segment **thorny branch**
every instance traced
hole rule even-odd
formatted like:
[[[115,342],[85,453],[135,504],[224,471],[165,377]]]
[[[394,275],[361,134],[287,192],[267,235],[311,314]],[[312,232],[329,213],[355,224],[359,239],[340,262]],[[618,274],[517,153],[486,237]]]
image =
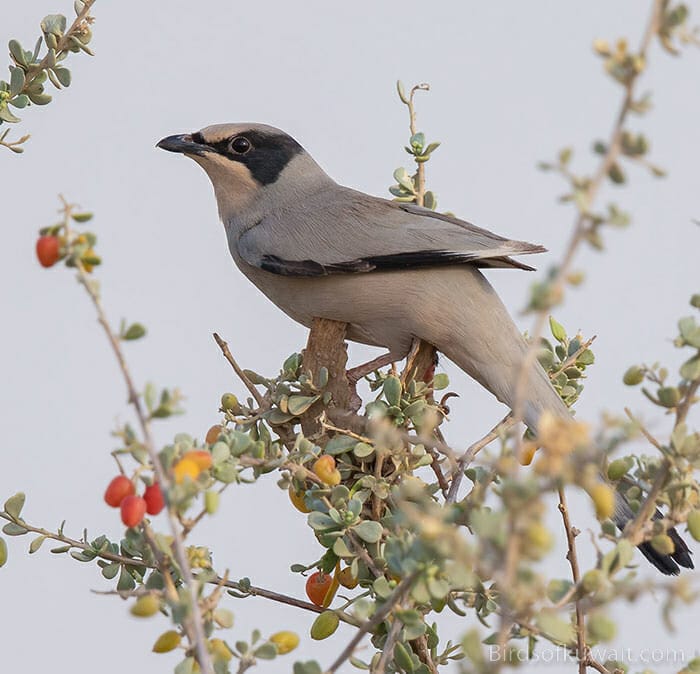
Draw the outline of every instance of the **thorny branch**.
[[[108,320],[95,284],[89,277],[80,259],[75,260],[79,280],[89,295],[98,316],[98,321],[103,329],[118,363],[128,392],[128,400],[134,409],[144,438],[144,445],[147,451],[157,479],[166,494],[172,482],[160,460],[153,438],[149,420],[143,408],[140,395],[137,391],[119,340],[112,329]],[[196,650],[200,667],[207,674],[213,671],[207,645],[199,603],[198,585],[192,575],[178,520],[174,510],[166,507],[168,523],[173,537],[172,549],[190,598],[191,608],[191,616],[186,620],[185,625],[189,637]],[[67,236],[70,231],[71,215],[74,207],[61,197],[63,205],[64,224]]]
[[[371,633],[378,627],[398,604],[402,602],[409,591],[418,574],[416,571],[415,573],[403,579],[396,587],[393,592],[375,613],[371,619],[361,626],[356,634],[347,645],[332,664],[325,672],[325,674],[334,674],[347,659],[351,657],[359,643],[366,634]]]
[[[633,106],[635,89],[639,76],[637,72],[625,85],[625,92],[612,129],[605,153],[593,177],[585,188],[584,201],[586,206],[579,211],[568,243],[561,261],[551,282],[551,297],[560,296],[574,259],[591,226],[592,216],[590,209],[608,172],[620,155],[622,147],[622,138],[625,124]],[[539,347],[539,341],[547,320],[547,308],[540,310],[531,333],[532,338],[524,360],[521,366],[516,389],[516,402],[513,412],[515,419],[522,419],[525,401],[524,397],[529,372],[535,361]],[[653,0],[650,16],[638,52],[641,57],[645,58],[652,40],[658,29],[660,17],[664,4],[664,0]]]

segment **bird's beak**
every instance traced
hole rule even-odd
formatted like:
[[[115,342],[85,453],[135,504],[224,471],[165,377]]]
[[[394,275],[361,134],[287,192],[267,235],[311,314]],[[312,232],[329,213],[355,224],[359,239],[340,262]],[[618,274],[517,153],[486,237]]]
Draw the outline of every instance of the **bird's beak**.
[[[162,139],[157,143],[156,147],[172,152],[180,153],[188,155],[202,155],[211,149],[206,145],[196,142],[193,138],[191,134],[181,134],[166,137]]]

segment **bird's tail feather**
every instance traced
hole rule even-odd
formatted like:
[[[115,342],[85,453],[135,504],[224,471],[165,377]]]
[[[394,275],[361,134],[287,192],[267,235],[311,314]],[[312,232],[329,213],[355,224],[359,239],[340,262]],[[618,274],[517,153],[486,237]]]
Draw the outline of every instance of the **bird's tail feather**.
[[[482,275],[473,269],[469,292],[461,296],[461,300],[442,306],[444,324],[450,327],[449,332],[438,336],[421,335],[426,341],[440,345],[440,349],[449,358],[512,409],[516,404],[518,382],[521,377],[521,368],[529,348],[498,297]],[[571,413],[552,385],[544,370],[536,360],[526,375],[526,383],[524,387],[523,414],[525,422],[531,430],[536,431],[541,414],[546,411],[566,419],[571,419]],[[673,575],[679,572],[679,566],[693,568],[689,549],[675,529],[671,529],[667,532],[676,547],[671,555],[660,554],[647,542],[639,546],[641,551],[650,562],[663,573]],[[623,494],[617,493],[614,521],[621,530],[636,516]],[[654,518],[663,517],[659,512]]]

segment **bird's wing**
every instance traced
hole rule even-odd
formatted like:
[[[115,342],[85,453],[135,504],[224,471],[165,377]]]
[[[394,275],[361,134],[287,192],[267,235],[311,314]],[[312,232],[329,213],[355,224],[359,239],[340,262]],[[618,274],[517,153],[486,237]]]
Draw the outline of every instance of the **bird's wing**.
[[[240,255],[247,263],[276,274],[292,276],[316,276],[462,264],[471,264],[481,267],[511,267],[528,270],[532,269],[509,256],[536,253],[546,250],[541,246],[507,239],[457,218],[436,213],[412,204],[401,204],[370,196],[345,188],[317,193],[262,219],[239,238],[237,245]]]

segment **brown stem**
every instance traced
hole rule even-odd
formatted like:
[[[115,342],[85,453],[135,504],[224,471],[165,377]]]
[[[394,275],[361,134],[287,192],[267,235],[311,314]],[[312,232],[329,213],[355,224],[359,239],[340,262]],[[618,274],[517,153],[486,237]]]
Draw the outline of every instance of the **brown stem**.
[[[144,443],[154,470],[156,478],[167,495],[171,483],[170,477],[166,472],[161,462],[152,436],[149,417],[145,414],[139,394],[136,389],[122,349],[120,340],[112,330],[94,283],[90,279],[81,260],[76,256],[75,263],[79,280],[88,293],[98,317],[98,321],[102,327],[118,363],[128,392],[128,400],[134,409],[143,435]],[[181,576],[190,596],[191,604],[191,628],[198,660],[201,668],[207,674],[213,671],[203,626],[203,622],[198,600],[198,590],[192,575],[175,510],[168,504],[166,511],[168,521],[173,539],[172,546],[175,559],[180,569]],[[63,203],[64,227],[67,238],[70,242],[70,224],[73,206],[61,198]]]
[[[564,487],[558,488],[559,504],[558,508],[562,516],[562,519],[566,534],[568,549],[567,556],[572,572],[572,579],[575,586],[578,586],[580,579],[580,571],[577,556],[575,538],[578,532],[574,530],[570,521],[565,492]],[[580,599],[577,598],[575,602],[576,626],[577,652],[579,674],[585,674],[588,656],[588,652],[585,637],[585,621],[583,609]]]
[[[496,439],[503,433],[517,423],[510,412],[484,436],[469,447],[459,459],[455,470],[447,497],[447,503],[454,503],[457,498],[460,485],[464,475],[464,472],[473,460],[478,452]]]
[[[585,196],[586,208],[580,211],[577,216],[571,236],[562,259],[551,285],[553,298],[560,294],[577,252],[587,233],[591,222],[590,207],[598,193],[604,179],[610,169],[620,156],[622,137],[626,120],[631,110],[634,98],[634,87],[639,77],[638,72],[625,84],[625,91],[607,146],[607,150],[587,188]],[[532,331],[531,341],[520,369],[516,387],[515,403],[513,413],[516,419],[522,419],[525,401],[524,397],[527,385],[528,373],[534,364],[538,349],[539,339],[544,330],[549,307],[539,312]],[[639,55],[645,58],[653,37],[657,32],[660,14],[665,0],[653,0],[650,17],[639,48]]]
[[[411,136],[415,135],[417,131],[416,120],[416,114],[414,102],[414,96],[417,91],[425,91],[429,90],[429,84],[423,83],[412,87],[409,96],[407,105],[409,112],[409,121]],[[425,184],[425,162],[417,162],[416,183],[416,192],[415,196],[416,204],[420,206],[424,206]]]
[[[325,672],[325,674],[334,674],[347,659],[352,656],[354,651],[362,639],[366,634],[371,633],[378,627],[398,604],[403,601],[410,588],[417,576],[417,572],[405,578],[400,582],[389,597],[377,610],[371,619],[362,625],[356,634],[350,641],[333,663]]]
[[[231,365],[237,375],[248,389],[259,406],[264,405],[264,400],[262,396],[238,364],[231,353],[227,343],[217,333],[213,333],[213,337],[226,359]]]

